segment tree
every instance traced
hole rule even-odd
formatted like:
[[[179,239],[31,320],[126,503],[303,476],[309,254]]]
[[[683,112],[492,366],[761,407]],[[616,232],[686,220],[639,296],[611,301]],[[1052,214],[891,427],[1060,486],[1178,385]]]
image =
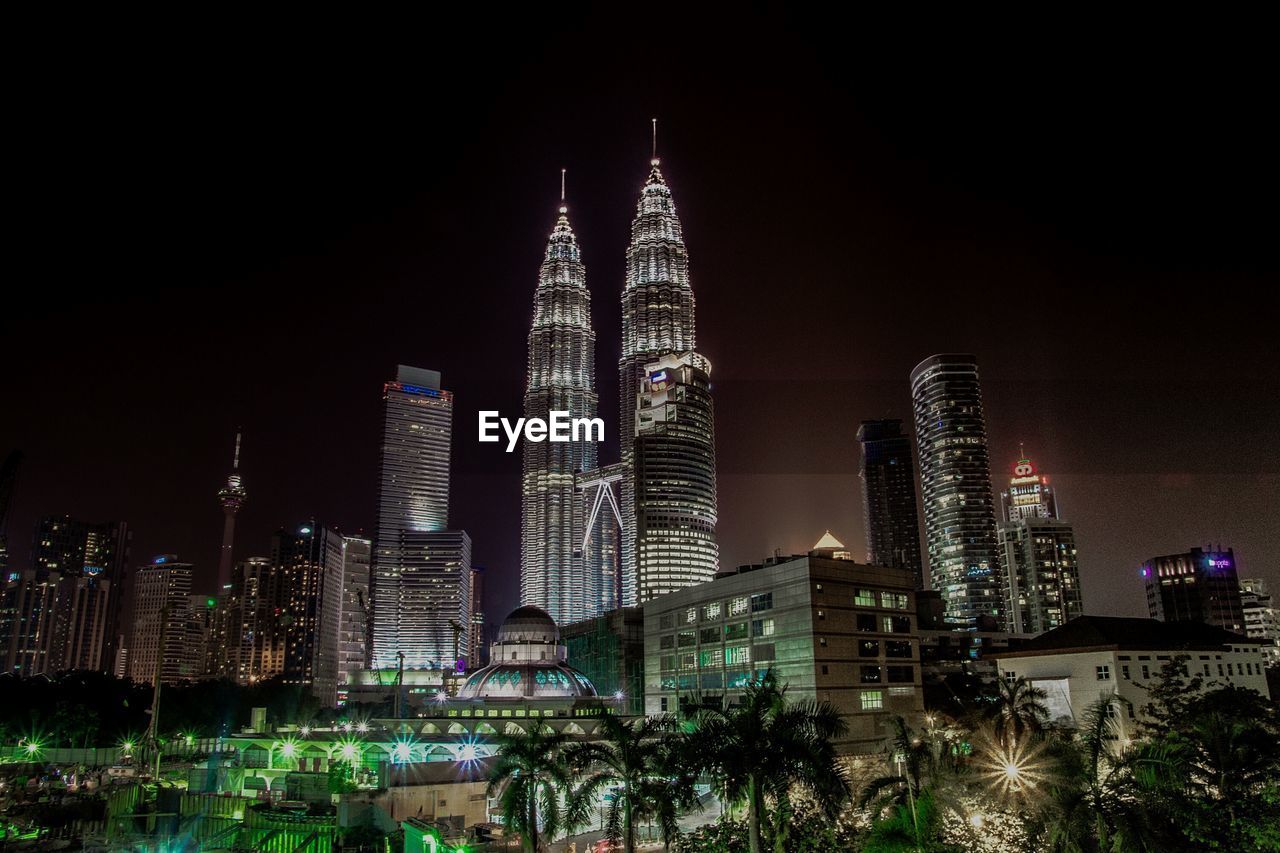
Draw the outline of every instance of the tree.
[[[572,746],[567,750],[569,765],[586,777],[574,793],[571,805],[571,823],[586,824],[588,811],[605,789],[614,788],[605,823],[605,835],[614,843],[621,842],[626,853],[634,853],[637,821],[657,818],[667,844],[678,834],[677,819],[679,805],[690,806],[693,802],[693,778],[680,772],[670,759],[673,734],[677,723],[671,716],[652,717],[634,721],[625,721],[610,713],[601,718],[597,741]]]
[[[747,687],[739,703],[727,709],[713,703],[699,703],[686,710],[694,726],[682,748],[696,770],[721,780],[723,793],[730,800],[746,799],[750,853],[762,853],[762,823],[766,818],[766,796],[785,797],[794,785],[807,791],[823,811],[833,818],[850,794],[846,773],[838,761],[832,741],[846,731],[846,723],[829,703],[809,701],[789,702],[771,669]],[[784,812],[773,828],[775,850],[785,850],[786,829]]]
[[[995,731],[998,737],[1020,739],[1025,733],[1039,733],[1048,719],[1049,713],[1044,701],[1048,696],[1043,689],[1033,686],[1024,676],[1013,679],[997,679],[995,703],[989,713],[993,720]]]
[[[499,754],[491,772],[487,796],[498,794],[504,828],[522,837],[525,851],[538,851],[540,832],[552,838],[571,826],[561,806],[561,796],[572,791],[572,779],[565,752],[567,740],[565,735],[552,732],[548,727],[535,726],[526,734],[501,735],[498,742]]]

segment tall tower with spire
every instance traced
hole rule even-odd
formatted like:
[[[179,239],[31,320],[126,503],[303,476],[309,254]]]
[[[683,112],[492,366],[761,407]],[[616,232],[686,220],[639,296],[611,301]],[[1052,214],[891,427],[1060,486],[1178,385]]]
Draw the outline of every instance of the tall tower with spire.
[[[523,446],[521,569],[521,602],[542,608],[559,624],[571,622],[603,613],[602,573],[592,550],[581,549],[588,514],[583,495],[575,491],[575,473],[596,468],[598,447],[594,441],[540,442],[524,441]],[[598,401],[595,385],[594,336],[590,320],[590,297],[579,247],[568,219],[562,170],[560,213],[548,241],[535,289],[532,325],[528,340],[527,386],[524,401],[524,417],[549,419],[551,411],[566,411],[572,419],[596,417]]]
[[[218,493],[218,499],[224,511],[224,529],[218,571],[216,592],[220,594],[225,587],[230,584],[233,559],[233,545],[236,515],[246,499],[247,493],[243,485],[239,469],[241,434],[238,429],[236,436],[232,470],[228,476],[226,484]]]
[[[664,592],[712,579],[717,566],[714,442],[709,378],[711,363],[695,351],[695,306],[681,224],[657,157],[656,138],[649,175],[641,191],[626,257],[626,275],[622,301],[622,352],[620,362],[620,442],[622,462],[630,472],[622,481],[621,597],[623,605],[635,605]]]

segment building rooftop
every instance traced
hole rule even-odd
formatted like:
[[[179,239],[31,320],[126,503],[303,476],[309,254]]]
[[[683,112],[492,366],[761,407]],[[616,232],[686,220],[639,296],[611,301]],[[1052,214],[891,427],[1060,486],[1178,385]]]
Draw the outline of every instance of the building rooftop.
[[[1259,645],[1262,641],[1235,634],[1218,627],[1196,622],[1165,622],[1153,619],[1085,615],[1074,619],[1062,626],[1022,643],[1016,651],[1002,652],[991,657],[1015,657],[1079,651],[1117,649],[1162,651],[1177,650],[1219,650],[1234,645],[1246,644]]]

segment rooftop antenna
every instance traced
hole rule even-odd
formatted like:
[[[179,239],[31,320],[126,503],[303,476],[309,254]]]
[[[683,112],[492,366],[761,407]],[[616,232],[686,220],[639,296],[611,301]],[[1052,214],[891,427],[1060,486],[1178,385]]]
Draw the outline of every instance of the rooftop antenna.
[[[238,464],[240,449],[242,427],[238,427],[237,430],[233,460],[233,471],[238,471]]]
[[[657,146],[657,119],[656,117],[652,119],[652,159],[651,161],[653,165],[658,165]]]
[[[567,214],[567,207],[565,203],[565,197],[566,175],[567,169],[562,168],[561,173],[561,204],[559,210],[561,214]]]

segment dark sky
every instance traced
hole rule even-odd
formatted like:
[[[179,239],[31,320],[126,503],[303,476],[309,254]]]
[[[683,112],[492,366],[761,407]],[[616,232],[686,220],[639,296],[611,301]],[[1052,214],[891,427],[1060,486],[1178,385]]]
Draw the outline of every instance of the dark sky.
[[[520,455],[475,440],[477,409],[519,414],[536,269],[554,218],[561,167],[594,298],[600,402],[615,459],[621,286],[628,229],[649,156],[649,118],[659,116],[662,162],[684,224],[697,300],[699,347],[715,364],[722,562],[731,565],[807,548],[828,528],[863,553],[855,429],[863,417],[910,417],[908,371],[934,351],[973,351],[981,360],[997,489],[1022,442],[1058,488],[1063,515],[1076,524],[1087,612],[1144,615],[1137,565],[1143,558],[1212,542],[1234,547],[1243,573],[1280,581],[1280,370],[1276,355],[1276,68],[1257,22],[1033,21],[814,19],[763,6],[679,19],[655,7],[616,18],[570,6],[545,6],[497,34],[490,21],[166,22],[27,32],[7,116],[11,259],[4,302],[0,453],[19,446],[27,456],[9,528],[21,566],[37,516],[63,512],[90,519],[125,518],[136,528],[136,562],[169,551],[195,562],[211,587],[222,524],[215,494],[226,474],[236,425],[245,427],[243,468],[249,495],[237,539],[238,557],[266,551],[270,531],[313,516],[346,530],[370,529],[375,505],[381,386],[398,362],[439,369],[456,396],[452,521],[473,535],[476,562],[489,567],[492,616],[514,604],[518,573]],[[172,26],[169,39],[151,40],[142,24]]]

